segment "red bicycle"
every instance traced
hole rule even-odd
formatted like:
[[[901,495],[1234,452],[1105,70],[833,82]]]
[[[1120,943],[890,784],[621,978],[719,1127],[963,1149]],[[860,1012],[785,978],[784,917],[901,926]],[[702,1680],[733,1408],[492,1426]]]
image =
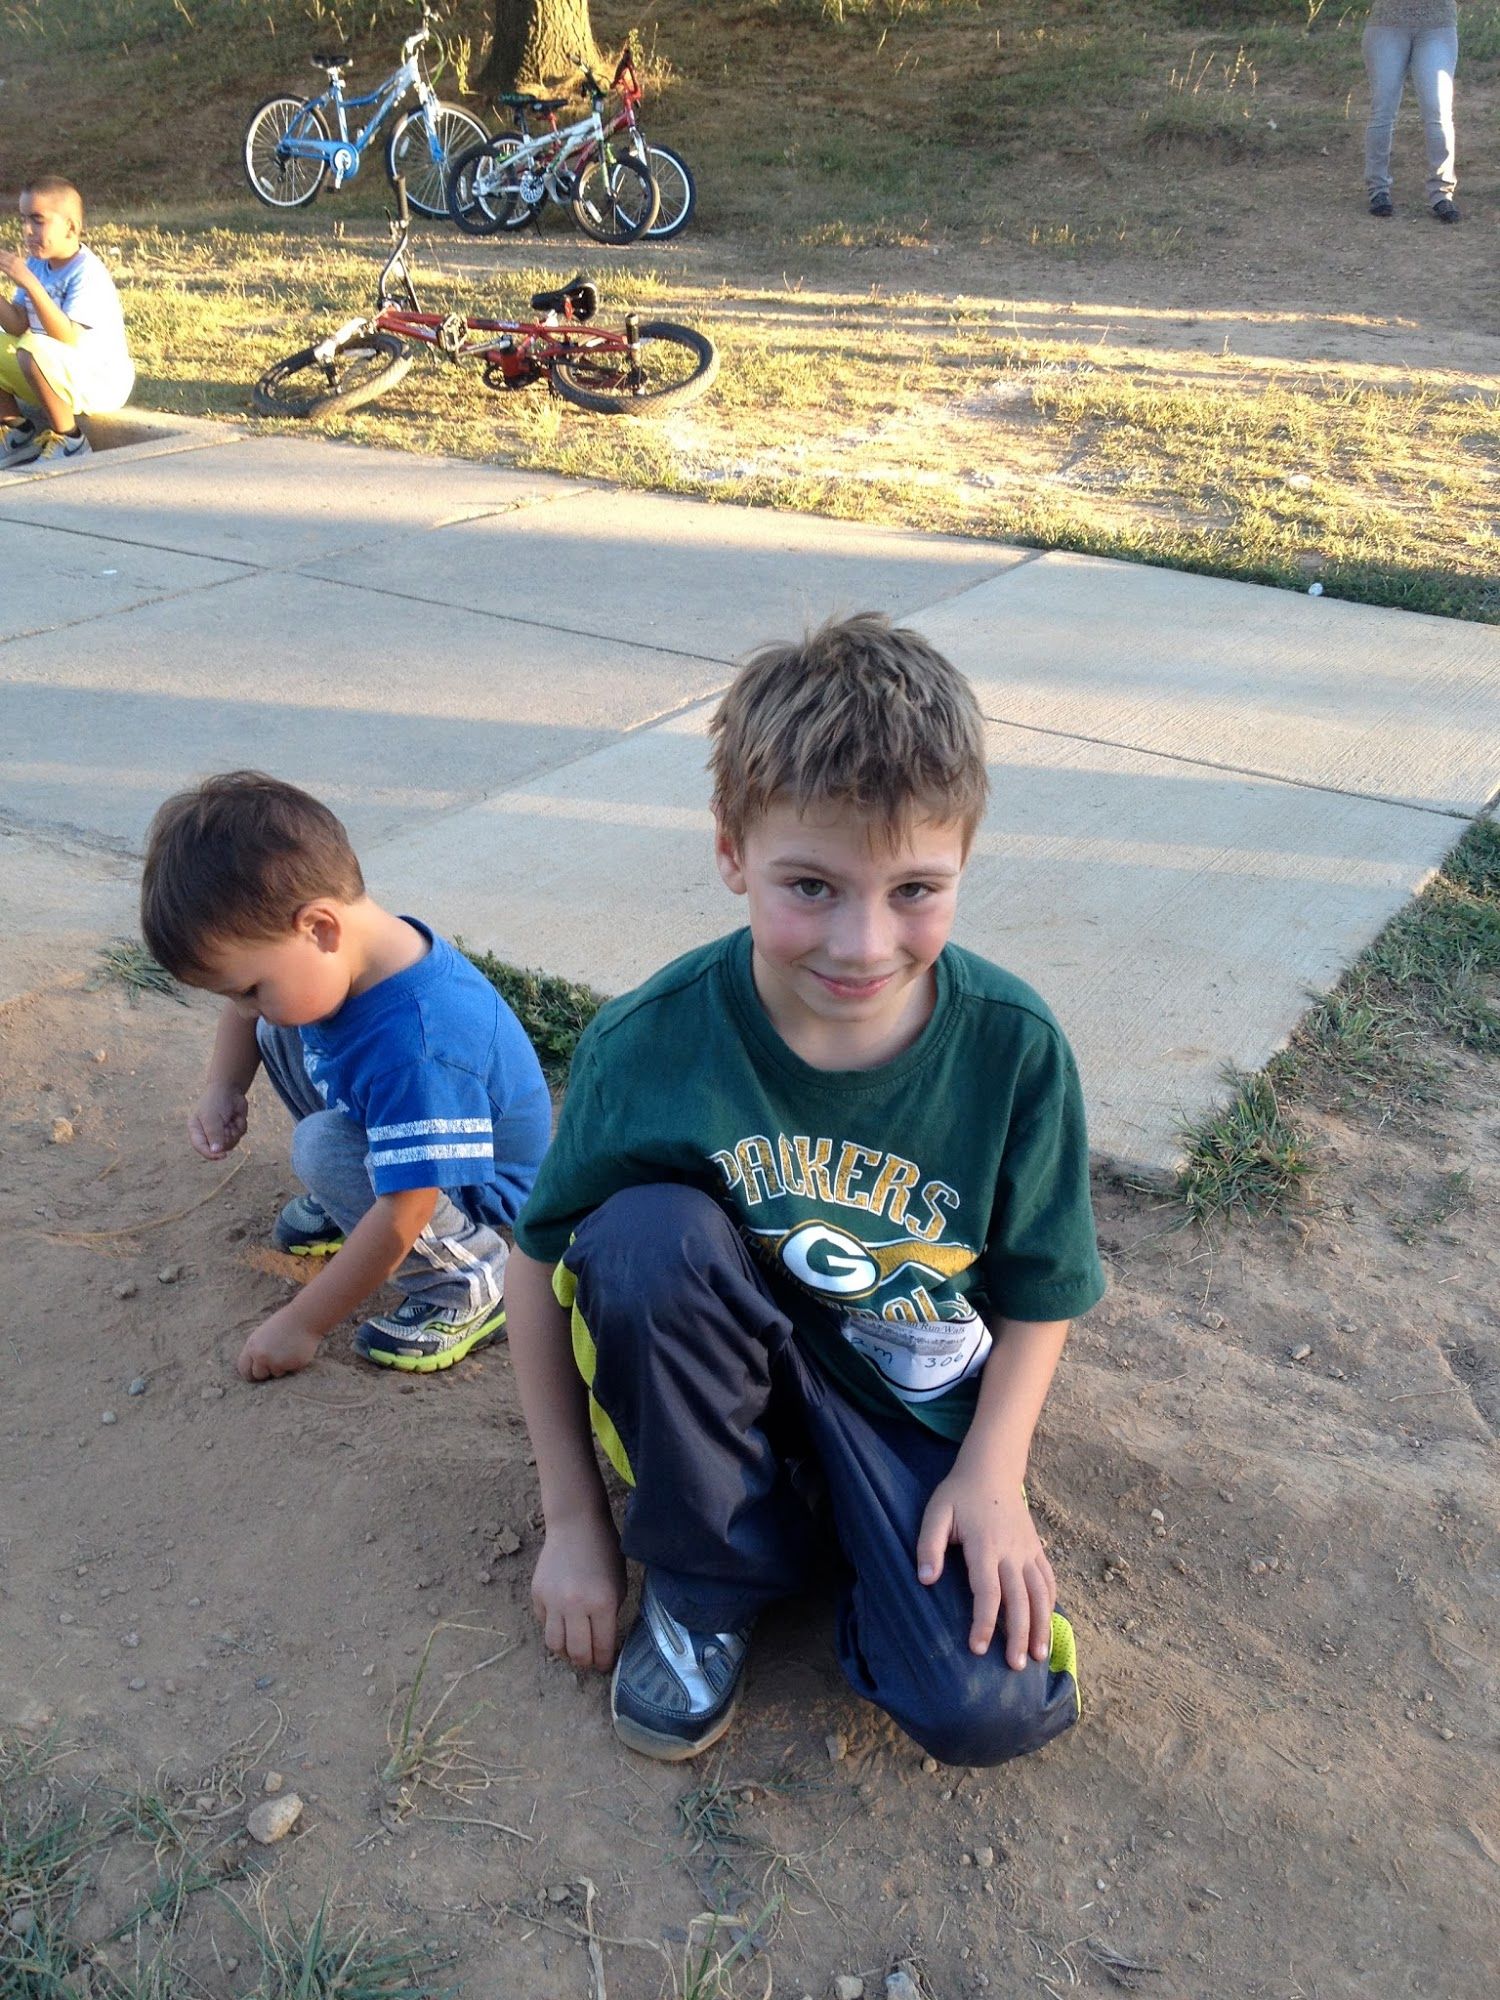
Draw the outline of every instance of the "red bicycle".
[[[501,391],[520,390],[542,379],[570,404],[601,414],[647,414],[693,401],[706,392],[718,373],[719,357],[712,339],[693,328],[627,313],[621,331],[592,324],[598,303],[595,285],[581,275],[555,291],[539,292],[530,301],[538,321],[516,321],[423,310],[405,259],[411,221],[404,180],[396,180],[397,213],[391,220],[392,249],[380,275],[377,312],[348,321],[317,342],[270,366],[253,386],[252,405],[262,415],[321,420],[372,402],[403,379],[423,346],[447,362],[477,362],[486,387]]]

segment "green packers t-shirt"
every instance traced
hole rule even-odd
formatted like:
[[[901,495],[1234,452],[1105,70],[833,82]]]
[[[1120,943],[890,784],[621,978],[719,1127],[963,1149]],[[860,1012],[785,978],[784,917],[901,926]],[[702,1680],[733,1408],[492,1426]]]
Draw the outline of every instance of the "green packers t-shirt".
[[[678,959],[635,991],[605,1005],[580,1041],[558,1130],[515,1231],[523,1252],[550,1265],[562,1261],[577,1224],[612,1194],[630,1186],[672,1181],[703,1189],[727,1211],[781,1306],[830,1372],[866,1408],[900,1408],[951,1439],[966,1432],[996,1319],[1068,1320],[1089,1309],[1104,1293],[1090,1204],[1085,1121],[1074,1059],[1052,1014],[1027,984],[951,943],[937,961],[934,1011],[916,1042],[893,1060],[870,1070],[830,1071],[807,1065],[778,1036],[753,986],[749,930],[742,930]]]

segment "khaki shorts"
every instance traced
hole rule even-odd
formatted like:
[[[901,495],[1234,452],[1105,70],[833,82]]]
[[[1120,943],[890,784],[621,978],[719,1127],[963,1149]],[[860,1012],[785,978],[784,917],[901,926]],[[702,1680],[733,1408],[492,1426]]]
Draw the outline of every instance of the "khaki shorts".
[[[128,361],[121,364],[117,356],[97,356],[86,341],[75,344],[64,343],[36,330],[17,336],[0,333],[0,387],[25,401],[34,401],[35,391],[23,373],[17,354],[22,350],[31,354],[39,371],[56,394],[66,400],[76,412],[104,414],[121,409],[128,400],[134,381],[134,369]]]

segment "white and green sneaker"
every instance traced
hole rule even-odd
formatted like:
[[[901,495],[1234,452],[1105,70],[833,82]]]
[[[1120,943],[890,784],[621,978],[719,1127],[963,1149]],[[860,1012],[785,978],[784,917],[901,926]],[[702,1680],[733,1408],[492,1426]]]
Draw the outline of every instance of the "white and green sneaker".
[[[303,1194],[295,1197],[284,1206],[273,1225],[272,1241],[275,1248],[294,1257],[321,1257],[334,1254],[344,1245],[344,1232],[335,1221],[311,1195]]]
[[[474,1315],[465,1315],[459,1308],[435,1306],[410,1298],[390,1314],[371,1318],[359,1328],[354,1341],[355,1352],[373,1363],[408,1372],[433,1372],[450,1367],[504,1330],[506,1317],[503,1303],[489,1307]]]

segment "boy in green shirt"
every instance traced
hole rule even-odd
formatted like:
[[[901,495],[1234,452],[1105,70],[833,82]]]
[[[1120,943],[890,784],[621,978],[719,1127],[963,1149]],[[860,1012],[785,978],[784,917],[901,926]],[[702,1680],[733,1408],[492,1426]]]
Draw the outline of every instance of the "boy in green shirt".
[[[1018,980],[949,942],[960,878],[987,796],[983,725],[969,683],[918,636],[867,613],[751,659],[712,722],[716,862],[729,889],[747,900],[749,927],[683,958],[600,1012],[580,1044],[559,1130],[517,1227],[507,1289],[512,1353],[547,1519],[532,1595],[548,1647],[581,1667],[614,1668],[611,1714],[623,1742],[659,1759],[694,1756],[729,1727],[756,1614],[800,1586],[821,1538],[841,1561],[838,1656],[851,1685],[944,1762],[991,1765],[1039,1746],[1077,1720],[1073,1638],[1022,1489],[1031,1437],[1071,1320],[1101,1297],[1080,1092],[1068,1044],[1040,999]],[[646,1567],[640,1614],[616,1660],[624,1553]],[[617,1536],[591,1443],[589,1429],[633,1489]]]

